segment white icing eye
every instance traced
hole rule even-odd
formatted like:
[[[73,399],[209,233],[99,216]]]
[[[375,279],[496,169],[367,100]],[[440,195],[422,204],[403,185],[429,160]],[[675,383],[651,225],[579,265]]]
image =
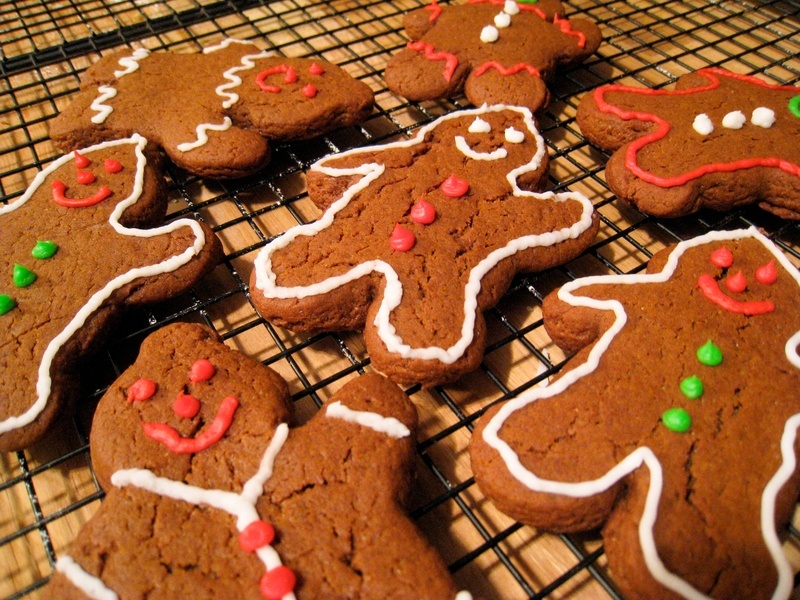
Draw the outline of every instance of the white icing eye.
[[[515,15],[519,13],[519,8],[517,4],[514,0],[506,0],[504,4],[504,8],[503,10],[506,14],[511,15]]]
[[[692,128],[699,134],[702,135],[707,135],[711,133],[714,129],[713,123],[712,123],[710,118],[704,113],[696,116],[693,122]]]
[[[494,23],[497,28],[507,28],[511,23],[511,16],[504,12],[502,12],[494,17]]]
[[[505,130],[505,138],[507,142],[516,144],[524,142],[525,137],[524,133],[513,128],[514,127],[510,127]]]
[[[479,117],[477,117],[469,127],[468,130],[471,133],[489,133],[491,130],[491,125]]]
[[[499,37],[499,32],[494,26],[488,25],[482,29],[480,36],[480,40],[485,43],[491,43],[496,41]]]
[[[741,129],[747,120],[744,114],[740,111],[733,111],[727,114],[726,114],[722,121],[722,126],[731,129]]]
[[[764,128],[770,128],[775,122],[775,114],[773,110],[765,107],[758,107],[753,112],[751,118],[751,124]]]

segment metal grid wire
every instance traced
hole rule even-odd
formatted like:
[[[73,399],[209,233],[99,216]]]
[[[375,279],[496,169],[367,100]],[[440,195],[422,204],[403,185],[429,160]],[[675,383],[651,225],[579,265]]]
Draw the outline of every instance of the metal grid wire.
[[[157,51],[195,52],[226,37],[259,40],[283,55],[320,57],[340,65],[374,89],[378,106],[366,123],[312,141],[276,146],[271,164],[257,175],[238,181],[205,181],[170,168],[171,217],[194,216],[211,224],[225,246],[226,261],[192,293],[149,309],[133,312],[91,367],[82,367],[83,397],[76,417],[64,420],[46,441],[27,450],[0,457],[0,594],[5,598],[36,597],[51,574],[55,560],[95,510],[103,495],[92,473],[88,450],[88,433],[92,409],[108,385],[134,360],[140,341],[155,328],[177,320],[200,321],[216,329],[229,344],[260,359],[288,379],[298,413],[309,416],[344,382],[370,366],[359,334],[297,336],[264,322],[249,304],[247,282],[257,250],[292,224],[316,218],[305,193],[304,173],[314,161],[329,153],[406,136],[440,115],[467,106],[463,97],[441,102],[410,103],[386,90],[381,74],[388,58],[406,44],[401,25],[403,12],[424,5],[425,1],[205,0],[17,0],[0,6],[0,193],[5,203],[19,196],[40,170],[59,155],[48,139],[48,123],[77,90],[80,73],[105,52],[136,44]],[[617,203],[603,182],[606,155],[589,146],[573,121],[579,97],[601,83],[616,82],[653,87],[669,86],[680,75],[712,64],[759,75],[772,82],[797,86],[800,76],[800,4],[784,1],[572,0],[566,3],[569,16],[586,16],[600,25],[606,39],[598,54],[579,67],[560,73],[551,85],[552,103],[538,121],[551,153],[551,188],[581,191],[592,199],[603,223],[595,244],[581,257],[563,267],[517,279],[499,305],[488,313],[489,346],[481,369],[453,385],[429,390],[407,389],[420,412],[419,481],[412,503],[412,516],[448,562],[458,584],[482,598],[617,598],[598,534],[548,536],[503,517],[482,496],[469,471],[466,447],[474,422],[492,402],[513,397],[556,372],[565,360],[544,334],[539,307],[545,294],[574,277],[590,274],[638,272],[662,246],[716,229],[759,226],[799,264],[799,227],[754,208],[668,220],[653,219]],[[786,549],[798,565],[800,533],[792,526]]]

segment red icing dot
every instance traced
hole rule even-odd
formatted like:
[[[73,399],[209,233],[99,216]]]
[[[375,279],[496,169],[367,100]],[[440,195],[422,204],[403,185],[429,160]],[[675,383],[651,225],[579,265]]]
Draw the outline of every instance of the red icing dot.
[[[210,380],[215,375],[215,368],[209,360],[205,359],[199,359],[191,366],[189,378],[192,383]]]
[[[464,179],[457,178],[454,173],[442,183],[441,188],[443,193],[448,196],[454,198],[462,197],[469,190],[469,183]]]
[[[257,520],[247,526],[239,535],[239,543],[241,548],[246,552],[253,552],[272,543],[275,536],[275,532],[272,525],[264,521]]]
[[[740,269],[736,274],[730,276],[725,279],[725,285],[731,292],[738,293],[744,292],[747,287],[747,281]]]
[[[314,98],[316,95],[318,90],[314,85],[309,83],[304,86],[302,89],[302,94],[308,98]]]
[[[755,274],[756,279],[760,284],[769,285],[775,283],[778,275],[774,260],[770,260],[768,263],[756,269]]]
[[[104,159],[104,167],[107,172],[113,174],[120,172],[123,168],[122,164],[118,161],[114,159]]]
[[[389,241],[390,247],[394,250],[404,252],[409,250],[415,245],[415,236],[411,231],[398,224],[394,228]]]
[[[733,256],[730,250],[723,246],[711,253],[710,258],[711,263],[716,266],[722,268],[729,268],[733,263]]]
[[[154,394],[156,390],[156,383],[151,380],[145,378],[141,378],[136,381],[128,388],[127,397],[127,402],[129,403],[145,401],[151,398]]]
[[[430,224],[436,219],[436,211],[433,205],[421,198],[411,207],[410,217],[414,222],[425,225]]]
[[[294,589],[296,582],[296,576],[288,567],[281,565],[269,571],[263,575],[260,581],[260,589],[262,596],[268,600],[279,600]]]
[[[200,409],[200,401],[194,396],[187,394],[179,394],[173,404],[173,411],[180,417],[190,419],[196,416]]]
[[[309,69],[309,73],[312,75],[321,75],[324,73],[324,69],[319,65],[316,63],[312,63],[312,64]]]
[[[284,83],[295,83],[298,78],[294,67],[289,66],[286,71],[284,79]]]
[[[88,171],[77,171],[76,178],[79,184],[87,185],[95,182],[96,178],[92,172]]]
[[[78,152],[76,149],[73,153],[76,168],[80,169],[84,169],[91,164],[91,160]]]

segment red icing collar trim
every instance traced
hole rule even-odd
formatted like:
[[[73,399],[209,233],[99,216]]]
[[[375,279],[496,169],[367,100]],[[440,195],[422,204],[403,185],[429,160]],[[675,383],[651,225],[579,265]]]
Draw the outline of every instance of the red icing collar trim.
[[[195,438],[184,438],[172,427],[164,423],[142,423],[145,434],[152,439],[165,445],[170,451],[180,454],[196,453],[209,447],[221,439],[230,426],[235,412],[239,404],[235,397],[231,396],[224,398],[213,421],[206,429]]]
[[[702,274],[698,279],[698,285],[708,300],[727,311],[738,314],[743,314],[748,316],[763,315],[774,311],[775,307],[774,303],[766,300],[762,301],[753,301],[745,302],[736,300],[724,294],[721,290],[716,280],[708,274]]]
[[[111,190],[106,185],[99,188],[95,194],[89,197],[76,198],[72,199],[65,197],[66,186],[61,180],[54,180],[51,185],[52,189],[53,201],[58,205],[69,208],[77,208],[88,207],[99,203],[107,198],[111,195]]]
[[[628,146],[625,157],[625,166],[637,177],[649,183],[665,188],[683,185],[708,173],[733,171],[760,166],[765,167],[775,167],[800,178],[800,166],[776,157],[751,158],[725,163],[712,163],[674,177],[659,177],[641,168],[637,161],[637,153],[642,147],[665,137],[670,129],[669,123],[656,115],[649,113],[623,110],[606,102],[604,97],[607,92],[619,91],[652,96],[669,95],[685,95],[703,92],[715,89],[720,85],[720,77],[729,77],[767,88],[798,91],[798,88],[791,86],[774,86],[754,77],[737,74],[715,67],[696,71],[710,81],[709,85],[683,90],[666,90],[647,88],[636,88],[619,85],[611,85],[598,88],[594,91],[594,100],[600,110],[605,113],[613,114],[624,120],[636,120],[654,123],[658,126],[656,130],[634,141]]]
[[[496,61],[487,61],[473,71],[473,75],[477,77],[481,76],[490,69],[495,69],[500,72],[501,75],[506,76],[517,74],[522,71],[526,71],[532,76],[541,78],[540,72],[534,67],[526,63],[518,63],[506,69],[503,65]]]
[[[453,54],[443,51],[439,52],[434,50],[433,44],[427,44],[420,41],[415,42],[409,42],[407,46],[409,49],[420,52],[424,52],[424,57],[429,60],[447,62],[443,71],[443,76],[446,81],[450,82],[458,63],[457,57]]]

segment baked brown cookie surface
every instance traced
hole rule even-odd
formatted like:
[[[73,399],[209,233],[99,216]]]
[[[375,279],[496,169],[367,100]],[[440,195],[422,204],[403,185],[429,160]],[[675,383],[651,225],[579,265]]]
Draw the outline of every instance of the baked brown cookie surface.
[[[708,68],[679,78],[673,90],[639,88],[617,85],[601,86],[582,99],[576,116],[582,133],[594,144],[613,153],[606,166],[606,177],[609,188],[623,201],[657,217],[675,217],[690,214],[702,208],[722,210],[755,203],[765,210],[787,219],[800,219],[800,104],[800,87],[770,85],[757,78],[737,74],[718,68]]]
[[[546,147],[527,108],[495,106],[450,114],[422,128],[412,140],[360,149],[322,159],[307,174],[309,196],[325,212],[318,221],[293,228],[266,246],[257,257],[251,280],[252,300],[263,317],[279,325],[302,331],[363,330],[372,365],[397,382],[430,385],[451,381],[480,365],[485,345],[484,311],[496,304],[517,272],[535,271],[561,264],[581,253],[593,240],[598,226],[590,201],[576,193],[533,192],[546,183],[548,161]]]
[[[656,254],[644,275],[601,276],[575,280],[544,299],[544,324],[555,343],[576,354],[552,383],[491,408],[479,421],[469,449],[477,483],[502,511],[524,522],[551,531],[583,531],[602,526],[605,550],[615,583],[626,598],[788,598],[793,588],[793,572],[779,541],[791,517],[800,488],[796,459],[800,408],[800,355],[800,313],[796,304],[800,274],[774,244],[753,229],[707,234]]]
[[[494,0],[471,0],[467,5],[441,6],[434,0],[429,6],[408,13],[404,20],[405,31],[411,40],[406,48],[391,58],[385,70],[386,83],[390,90],[411,100],[431,100],[455,96],[463,91],[473,105],[502,104],[524,106],[536,113],[549,103],[549,92],[545,84],[557,68],[579,63],[594,53],[602,42],[598,26],[586,19],[565,19],[561,3],[556,0],[544,0],[534,3]]]
[[[91,434],[92,461],[107,495],[97,513],[81,531],[66,555],[60,557],[47,592],[53,598],[85,598],[90,591],[116,597],[285,599],[302,598],[456,598],[456,589],[446,567],[403,511],[411,484],[417,419],[415,408],[398,387],[379,375],[369,374],[344,384],[306,425],[289,429],[290,400],[285,382],[268,367],[225,346],[211,331],[199,325],[174,324],[157,331],[144,340],[138,360],[110,387],[98,406]]]
[[[57,145],[64,150],[139,133],[161,147],[175,164],[195,174],[211,177],[240,177],[251,173],[266,165],[270,154],[268,140],[304,140],[340,127],[358,124],[371,113],[374,95],[367,85],[352,78],[341,68],[325,61],[275,56],[248,42],[229,39],[196,54],[150,53],[143,49],[122,51],[103,57],[82,75],[81,90],[67,108],[51,122],[50,135]]]
[[[192,219],[180,219],[161,226],[167,209],[160,168],[146,150],[147,140],[138,136],[101,144],[60,157],[38,175],[23,196],[0,208],[0,270],[6,275],[0,291],[0,345],[3,349],[0,365],[0,451],[20,449],[39,439],[62,408],[71,403],[76,393],[78,362],[96,349],[123,308],[168,299],[186,291],[217,264],[221,256],[221,246],[209,227]]]

